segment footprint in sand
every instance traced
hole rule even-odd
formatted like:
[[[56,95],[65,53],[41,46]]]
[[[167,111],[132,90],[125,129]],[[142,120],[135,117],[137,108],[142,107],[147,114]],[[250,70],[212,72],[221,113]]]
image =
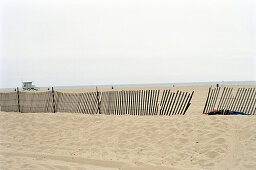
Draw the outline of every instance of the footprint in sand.
[[[218,152],[212,151],[210,151],[206,153],[206,156],[209,158],[215,158],[220,155]]]
[[[221,134],[215,133],[209,133],[211,134],[207,134],[208,137],[213,138],[217,137]]]
[[[226,139],[222,138],[218,138],[214,140],[211,142],[218,144],[222,144],[226,142]]]

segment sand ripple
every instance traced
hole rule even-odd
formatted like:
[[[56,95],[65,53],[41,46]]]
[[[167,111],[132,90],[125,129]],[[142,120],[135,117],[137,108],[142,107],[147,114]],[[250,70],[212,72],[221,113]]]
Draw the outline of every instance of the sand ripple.
[[[256,165],[256,118],[252,116],[215,116],[195,115],[164,117],[139,117],[126,115],[122,116],[88,115],[62,113],[52,114],[36,114],[4,113],[0,113],[0,169],[119,169],[225,169],[253,169]]]

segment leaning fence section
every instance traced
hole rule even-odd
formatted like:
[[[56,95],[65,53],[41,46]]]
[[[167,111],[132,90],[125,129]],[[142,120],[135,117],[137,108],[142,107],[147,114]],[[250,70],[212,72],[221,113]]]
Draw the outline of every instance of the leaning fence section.
[[[216,88],[213,88],[215,89],[209,88],[208,95],[206,101],[205,108],[204,106],[204,111],[203,111],[204,113],[209,112],[215,109],[215,108],[220,91],[221,88],[220,87]]]
[[[169,115],[167,116],[174,115],[185,115],[186,112],[191,103],[190,102],[192,98],[194,92],[191,93],[178,91],[177,92],[173,92],[170,90],[164,90],[163,93],[160,105],[160,110],[159,114],[162,115]]]
[[[227,87],[223,87],[225,88],[209,88],[209,90],[203,113],[210,113],[215,112],[224,114],[228,114],[232,113],[237,114],[244,114],[255,115],[256,113],[256,92],[255,88],[239,88],[235,91],[233,88]]]
[[[56,110],[59,112],[81,113],[92,114],[97,114],[98,112],[98,105],[97,94],[96,92],[78,93],[68,93],[56,92]]]

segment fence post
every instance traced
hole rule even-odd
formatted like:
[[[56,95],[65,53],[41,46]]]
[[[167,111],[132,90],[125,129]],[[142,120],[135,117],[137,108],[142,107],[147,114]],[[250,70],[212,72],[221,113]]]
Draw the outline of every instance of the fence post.
[[[56,111],[55,108],[56,110],[55,106],[55,103],[54,90],[52,86],[52,90],[53,104],[53,113],[57,112]]]
[[[101,114],[100,105],[100,98],[98,88],[96,85],[96,91],[97,99],[98,113]]]
[[[17,94],[18,106],[18,112],[22,112],[20,111],[20,107],[19,94],[19,88],[17,86]]]

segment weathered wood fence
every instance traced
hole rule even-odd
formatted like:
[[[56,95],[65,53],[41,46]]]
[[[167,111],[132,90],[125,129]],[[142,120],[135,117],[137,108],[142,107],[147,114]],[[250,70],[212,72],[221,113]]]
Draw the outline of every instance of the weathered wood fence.
[[[184,115],[186,112],[191,103],[190,102],[192,98],[194,91],[192,93],[177,91],[176,93],[169,90],[164,90],[162,97],[161,104],[160,115],[173,115],[180,114]]]
[[[57,92],[52,89],[52,91],[42,92],[19,92],[17,89],[17,92],[4,93],[0,93],[0,105],[2,111],[27,113],[28,112],[34,113],[41,112],[60,112],[81,113],[90,114],[123,115],[127,114],[132,115],[167,115],[167,116],[179,114],[180,115],[184,115],[189,107],[194,92],[190,93],[181,91],[173,92],[170,90],[150,90],[112,91],[96,92],[74,93],[69,93]]]
[[[219,88],[209,88],[209,90],[205,106],[203,112],[203,113],[207,113],[212,111],[215,110],[226,110],[248,114],[255,115],[256,113],[256,92],[255,88],[238,88],[236,91],[235,89],[230,87],[226,87],[222,88],[218,87]]]
[[[1,109],[2,111],[13,112],[19,112],[18,103],[18,96],[16,92],[11,92],[7,93],[0,93],[0,103]]]
[[[159,90],[140,90],[136,91],[114,91],[102,92],[102,99],[100,105],[101,107],[100,112],[104,114],[111,114],[122,115],[126,114],[137,115],[157,115],[158,111],[158,106]]]

